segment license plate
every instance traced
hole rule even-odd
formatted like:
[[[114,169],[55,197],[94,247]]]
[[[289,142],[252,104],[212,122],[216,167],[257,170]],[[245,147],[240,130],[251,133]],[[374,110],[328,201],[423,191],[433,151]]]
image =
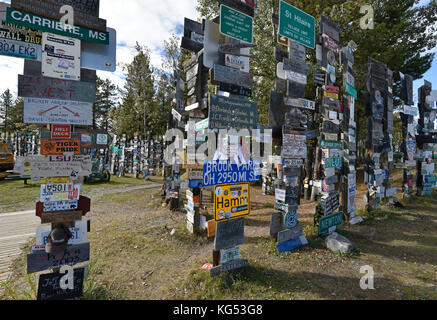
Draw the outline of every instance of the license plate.
[[[38,57],[38,45],[29,43],[24,43],[12,40],[0,39],[0,54],[10,56],[36,60]]]

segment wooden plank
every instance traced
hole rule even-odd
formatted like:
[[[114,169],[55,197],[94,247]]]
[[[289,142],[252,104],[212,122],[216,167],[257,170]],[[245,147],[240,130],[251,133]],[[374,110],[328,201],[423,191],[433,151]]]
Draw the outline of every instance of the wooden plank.
[[[245,222],[244,218],[236,219],[217,223],[215,243],[214,244],[214,250],[219,250],[226,249],[238,246],[244,244],[244,222]]]
[[[238,269],[244,268],[248,266],[248,260],[237,259],[239,260],[234,260],[225,264],[210,269],[210,276],[213,277],[225,272],[227,272]]]
[[[181,48],[197,53],[201,51],[203,49],[204,45],[198,42],[186,37],[183,37],[182,39]]]
[[[215,64],[213,74],[213,80],[216,82],[221,82],[235,85],[251,89],[254,83],[253,75],[249,73],[240,71],[229,67],[222,66]]]
[[[293,71],[301,74],[308,75],[309,70],[309,66],[305,63],[300,62],[285,58],[283,60],[283,66],[284,70]]]
[[[62,1],[63,3],[57,3],[50,0],[12,0],[11,3],[12,8],[21,10],[33,13],[37,15],[58,20],[62,18],[63,14],[60,13],[60,9],[64,3],[66,1]],[[101,19],[95,16],[88,14],[83,11],[76,9],[74,12],[74,25],[76,25],[100,31],[105,32],[107,31],[106,26],[106,20]]]
[[[228,92],[234,95],[244,96],[247,97],[251,98],[252,96],[252,90],[250,89],[235,85],[231,84],[224,83],[220,83],[219,91],[220,90],[221,91]]]
[[[18,75],[18,96],[23,97],[31,97],[53,99],[68,100],[72,101],[95,102],[96,100],[96,84],[91,82],[77,81],[64,80],[39,76]]]
[[[27,273],[30,274],[47,270],[52,269],[58,268],[64,265],[69,265],[73,266],[79,263],[89,261],[90,257],[90,243],[86,243],[84,244],[69,246],[64,253],[58,255],[48,254],[44,251],[27,255]]]
[[[340,30],[340,26],[334,22],[326,16],[322,14],[321,17],[321,29],[322,33],[323,33],[330,37],[337,42],[340,41],[339,34]]]
[[[184,36],[188,38],[190,38],[192,32],[194,32],[201,35],[204,35],[204,32],[202,24],[196,21],[186,18],[184,20]]]

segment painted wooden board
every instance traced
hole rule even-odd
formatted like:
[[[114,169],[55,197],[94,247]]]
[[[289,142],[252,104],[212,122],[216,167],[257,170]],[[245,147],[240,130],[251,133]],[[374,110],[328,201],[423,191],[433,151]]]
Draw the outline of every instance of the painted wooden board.
[[[338,212],[338,213],[328,216],[321,218],[319,228],[319,235],[324,235],[328,233],[331,228],[341,226],[343,223],[343,214],[342,212]]]
[[[222,250],[220,252],[220,264],[222,265],[237,259],[240,259],[241,255],[239,246],[234,248]]]
[[[295,228],[289,229],[279,232],[277,240],[278,245],[279,244],[281,244],[290,240],[293,239],[300,237],[303,233],[303,227],[301,226],[296,226]]]
[[[308,75],[309,71],[309,66],[305,63],[293,60],[286,58],[284,58],[283,61],[283,67],[284,71],[292,71],[300,74],[307,75]]]
[[[64,290],[60,287],[60,279],[66,275],[58,273],[60,272],[40,275],[39,280],[37,296],[37,301],[56,301],[72,299],[81,297],[83,293],[83,286],[85,271],[86,267],[74,269],[73,282],[73,290],[68,289]]]
[[[79,263],[89,261],[90,257],[90,243],[84,243],[84,244],[69,246],[64,253],[58,255],[48,254],[45,252],[39,252],[27,255],[27,274],[30,274],[47,270],[52,269],[59,268],[64,265],[69,265],[73,266]]]
[[[243,217],[239,219],[236,219],[217,223],[216,236],[214,246],[215,251],[236,247],[242,245],[244,242],[244,225],[245,221]]]
[[[210,269],[210,276],[213,277],[225,272],[227,272],[238,269],[244,268],[248,266],[248,260],[237,259],[239,260],[234,260],[225,264]]]
[[[254,82],[253,75],[247,72],[243,72],[232,68],[215,64],[214,67],[213,77],[213,81],[217,82],[221,82],[235,85],[250,89],[253,87]]]
[[[192,38],[183,37],[182,39],[181,48],[197,53],[201,51],[203,49],[204,45],[198,42],[191,39]]]
[[[277,247],[279,253],[283,253],[291,251],[307,244],[309,243],[305,237],[306,236],[301,236],[298,238],[292,239],[290,240],[277,245],[276,247]]]

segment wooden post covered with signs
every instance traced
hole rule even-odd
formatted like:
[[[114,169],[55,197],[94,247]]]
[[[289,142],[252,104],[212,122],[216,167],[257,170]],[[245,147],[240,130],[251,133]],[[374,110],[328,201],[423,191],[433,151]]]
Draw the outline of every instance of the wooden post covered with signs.
[[[340,27],[326,16],[321,15],[320,24],[320,30],[321,34],[317,37],[316,54],[318,67],[314,74],[314,82],[318,85],[317,90],[317,95],[319,108],[320,120],[319,126],[321,133],[319,141],[314,178],[318,178],[313,183],[313,191],[312,200],[315,199],[317,194],[321,194],[322,196],[317,206],[314,221],[315,225],[319,227],[319,236],[330,236],[343,221],[343,213],[338,211],[340,207],[340,196],[339,189],[336,187],[339,183],[339,173],[341,173],[343,166],[343,143],[339,140],[341,115],[342,111],[340,101],[340,89],[337,85],[337,71],[339,67],[340,49],[338,44],[339,38]]]
[[[435,156],[433,156],[437,142],[437,132],[435,124],[437,108],[436,104],[437,98],[437,91],[432,91],[432,84],[425,80],[425,84],[419,88],[419,121],[417,141],[418,149],[419,149],[417,163],[417,192],[418,196],[433,196],[433,189],[437,186],[435,173]]]
[[[108,71],[115,59],[116,32],[107,28],[105,20],[99,18],[100,0],[84,2],[80,1],[34,1],[12,0],[11,4],[1,3],[0,9],[6,16],[3,27],[5,31],[23,35],[20,39],[6,39],[13,48],[11,52],[2,51],[3,54],[24,58],[24,74],[18,76],[18,95],[24,99],[23,116],[23,123],[49,125],[50,132],[41,132],[41,155],[34,155],[36,150],[36,135],[32,140],[28,151],[24,150],[24,137],[17,137],[17,148],[18,152],[14,171],[26,179],[37,181],[44,180],[40,193],[40,200],[36,206],[36,213],[42,224],[50,224],[38,228],[36,234],[36,243],[27,256],[27,274],[53,269],[53,273],[40,275],[37,300],[59,300],[76,298],[82,296],[84,278],[88,267],[71,268],[75,265],[89,261],[90,257],[90,246],[87,236],[91,225],[84,217],[91,210],[91,200],[80,195],[84,178],[92,175],[92,164],[89,147],[83,144],[83,133],[73,130],[77,126],[85,127],[93,124],[93,104],[96,99],[96,70]],[[74,28],[55,28],[64,15],[61,9],[64,4],[74,6]],[[99,134],[95,142],[103,148],[108,148],[108,135]],[[32,18],[26,21],[18,19],[23,13]],[[106,54],[112,55],[111,61],[107,60]],[[105,67],[95,61],[105,61]]]
[[[398,168],[403,168],[403,198],[405,199],[412,200],[414,189],[414,179],[413,170],[416,166],[416,153],[417,149],[416,136],[416,128],[417,126],[414,119],[415,115],[418,115],[418,109],[414,106],[413,87],[413,77],[409,75],[405,75],[401,74],[402,86],[401,93],[401,97],[403,104],[401,111],[402,127],[402,135],[403,139],[401,147],[401,151],[403,155],[403,162],[397,165]],[[396,158],[400,160],[401,156]]]

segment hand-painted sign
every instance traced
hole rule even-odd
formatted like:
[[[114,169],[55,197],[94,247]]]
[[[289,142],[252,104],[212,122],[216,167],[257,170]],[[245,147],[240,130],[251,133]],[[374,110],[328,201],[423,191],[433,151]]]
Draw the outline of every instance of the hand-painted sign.
[[[214,250],[216,251],[236,247],[242,245],[244,242],[244,225],[245,221],[243,217],[239,219],[236,219],[217,223],[215,243],[214,244]]]
[[[64,1],[61,3],[56,3],[50,0],[46,1],[29,0],[11,0],[11,6],[12,8],[21,10],[45,17],[54,19],[59,21],[62,17],[60,10],[63,4],[68,4]],[[104,32],[106,31],[106,20],[101,19],[97,16],[93,16],[84,12],[81,10],[76,9],[74,12],[74,24],[80,26]]]
[[[209,115],[209,129],[226,129],[230,128],[238,130],[245,129],[253,129],[257,127],[258,121],[258,108],[257,103],[239,99],[229,98],[210,94]]]
[[[203,169],[203,186],[205,187],[226,184],[247,183],[259,181],[261,173],[260,162],[255,160],[249,160],[247,164],[243,164],[239,166],[236,164],[230,162],[232,161],[205,161]]]
[[[96,83],[81,81],[63,80],[38,76],[18,75],[18,96],[22,97],[54,99],[89,102],[95,102],[96,98]]]
[[[23,177],[39,178],[56,177],[70,177],[74,180],[80,177],[92,175],[91,174],[92,165],[90,156],[29,156],[25,157],[17,157],[14,172],[19,174]]]
[[[43,49],[42,52],[42,75],[53,78],[64,79],[78,81],[80,80],[81,41],[77,39],[44,32],[42,42]]]
[[[214,199],[215,219],[217,221],[221,221],[233,219],[248,215],[250,214],[250,188],[249,184],[237,184],[235,185],[223,185],[215,187],[215,195]]]
[[[64,253],[58,255],[48,254],[45,252],[39,252],[27,255],[27,274],[30,274],[47,270],[52,269],[59,268],[64,265],[68,265],[72,266],[77,264],[83,262],[89,261],[90,257],[90,243],[85,243],[83,244],[69,246]]]
[[[338,213],[330,215],[331,216],[322,217],[320,221],[319,228],[319,233],[320,235],[324,235],[328,234],[333,227],[337,227],[342,225],[343,223],[343,214],[342,212],[338,212]]]
[[[210,276],[213,277],[225,272],[227,272],[238,269],[244,268],[248,266],[248,260],[237,259],[221,265],[210,269]]]
[[[6,22],[16,25],[39,30],[46,32],[49,32],[86,41],[94,42],[104,44],[109,44],[109,33],[89,29],[78,26],[72,26],[50,18],[45,18],[34,14],[11,8],[7,8],[6,18]]]
[[[282,36],[286,37],[312,49],[316,48],[315,47],[315,18],[311,16],[297,8],[281,0],[279,10],[279,26],[278,33]]]
[[[220,5],[220,32],[224,35],[245,42],[249,43],[253,43],[253,18],[243,13],[233,9],[224,5]]]
[[[53,156],[56,155],[63,155],[66,153],[72,153],[76,155],[81,155],[81,149],[80,140],[70,139],[41,139],[40,143],[41,151],[41,155]]]
[[[325,216],[329,216],[330,215],[339,208],[340,204],[339,203],[339,194],[337,193],[333,193],[335,194],[328,195],[326,198],[322,199],[322,201],[324,205],[324,210]]]
[[[30,98],[24,98],[24,110],[23,123],[50,124],[59,124],[78,125],[91,126],[93,117],[92,108],[92,103],[84,102],[61,100],[48,99]]]
[[[58,272],[49,274],[44,274],[40,275],[38,287],[37,298],[38,301],[47,301],[54,300],[58,301],[77,298],[82,296],[83,292],[83,284],[84,280],[85,268],[78,268],[74,269],[73,280],[73,289],[62,289],[60,285],[61,280],[65,275]]]
[[[287,213],[286,213],[284,217],[284,224],[286,228],[291,229],[295,228],[298,224],[298,216],[296,211],[291,211]]]
[[[229,67],[219,65],[215,63],[213,73],[213,82],[221,82],[235,85],[251,89],[254,83],[253,75],[247,72],[245,72]]]
[[[307,140],[306,135],[302,135],[284,134],[283,139],[282,158],[301,159],[306,159],[307,155],[307,149],[306,142]]]
[[[343,145],[342,142],[337,141],[333,141],[323,140],[321,142],[321,149],[336,149],[341,150],[343,149]]]

